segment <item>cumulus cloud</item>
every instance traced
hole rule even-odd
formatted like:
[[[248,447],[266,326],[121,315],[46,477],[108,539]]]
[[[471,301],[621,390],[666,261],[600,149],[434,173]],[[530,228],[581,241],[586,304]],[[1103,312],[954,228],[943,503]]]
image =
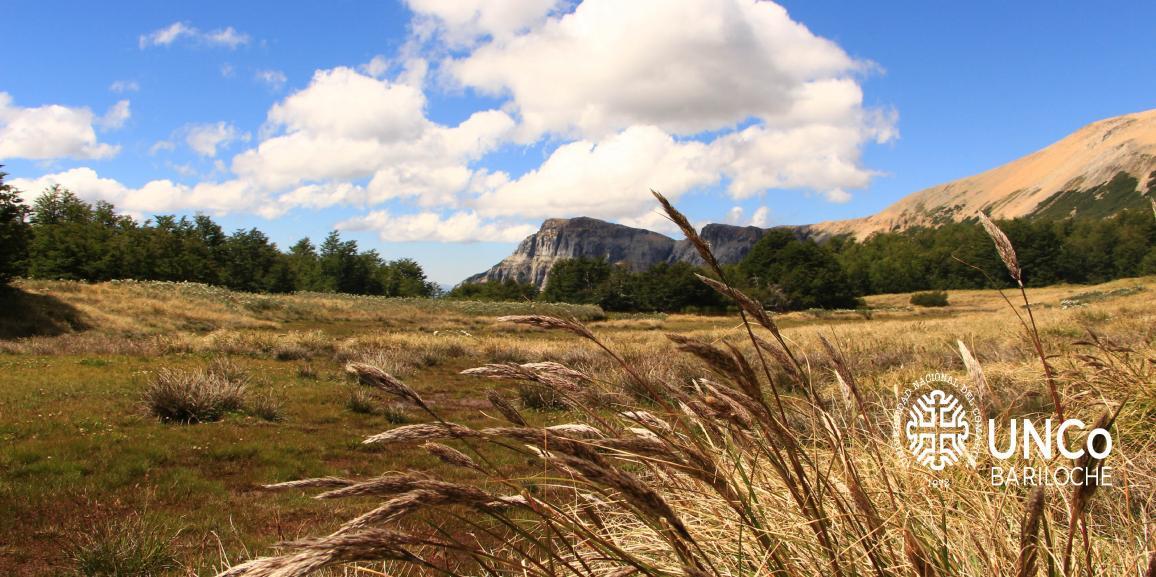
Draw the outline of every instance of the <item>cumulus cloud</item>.
[[[99,142],[94,125],[103,127],[116,128],[128,118],[129,110],[127,100],[114,105],[107,115],[98,119],[88,107],[73,108],[55,104],[25,108],[13,104],[11,95],[0,91],[0,159],[15,158],[43,160],[61,158],[90,159],[101,159],[113,157],[121,150],[119,146]]]
[[[696,141],[680,142],[656,127],[642,126],[630,128],[599,142],[583,140],[560,145],[540,167],[478,196],[474,204],[481,213],[490,216],[556,217],[581,215],[604,218],[616,218],[639,214],[652,207],[654,201],[648,190],[656,189],[674,200],[691,189],[716,183],[720,177],[707,145]]]
[[[853,72],[858,64],[835,44],[812,34],[806,27],[791,20],[784,8],[772,3],[747,0],[643,0],[625,3],[611,0],[585,0],[571,13],[554,18],[526,34],[486,44],[462,59],[448,63],[452,75],[463,84],[489,93],[510,95],[531,135],[549,132],[599,137],[635,124],[650,124],[675,134],[692,134],[734,125],[752,117],[779,117],[805,99],[826,99],[827,81]],[[841,109],[820,112],[843,114]]]
[[[560,4],[559,0],[406,0],[406,4],[417,16],[414,27],[419,34],[440,36],[441,40],[452,46],[468,46],[483,37],[506,39],[543,21]]]
[[[474,212],[462,211],[443,217],[437,213],[426,211],[414,214],[394,215],[384,210],[380,210],[338,223],[337,228],[343,230],[369,230],[377,232],[380,239],[389,242],[431,241],[446,242],[466,242],[479,241],[502,242],[518,242],[537,231],[537,227],[530,225],[510,225],[505,223],[487,222]]]
[[[192,186],[181,184],[165,179],[152,180],[137,188],[130,187],[112,178],[101,177],[94,169],[81,167],[32,179],[12,179],[11,184],[21,190],[35,195],[50,186],[57,185],[67,188],[83,199],[92,202],[104,200],[113,203],[118,209],[137,216],[184,210],[205,210],[219,214],[238,212],[254,212],[267,216],[276,216],[282,212],[280,207],[268,203],[259,192],[246,183],[234,180],[221,182],[203,182]]]
[[[274,91],[280,91],[285,85],[287,81],[286,75],[282,72],[278,70],[260,70],[255,73],[255,79],[264,84]]]
[[[469,164],[502,143],[515,124],[508,114],[494,110],[477,112],[455,127],[431,122],[425,115],[426,99],[419,86],[377,79],[345,67],[317,72],[308,87],[288,96],[270,109],[264,131],[267,137],[255,147],[234,157],[231,169],[240,177],[273,192],[293,188],[292,193],[281,197],[288,202],[302,202],[309,191],[331,200],[329,204],[346,203],[370,206],[391,199],[409,199],[426,206],[453,204],[458,194],[469,188],[476,174]],[[366,187],[346,187],[341,194],[332,194],[331,184],[369,178]],[[315,185],[321,188],[299,188],[303,185]]]
[[[185,140],[187,144],[194,152],[203,157],[215,157],[219,147],[227,146],[231,143],[240,140],[249,140],[249,135],[240,131],[230,123],[222,121],[214,123],[189,125],[185,130]]]
[[[874,173],[860,165],[860,150],[866,142],[885,142],[896,137],[896,113],[865,108],[858,77],[875,66],[853,59],[834,43],[813,34],[777,4],[747,0],[643,0],[625,3],[608,0],[586,0],[569,13],[553,16],[525,33],[492,39],[466,55],[443,63],[446,73],[463,86],[507,99],[519,122],[517,138],[524,143],[546,138],[578,139],[577,143],[613,142],[642,127],[663,132],[685,148],[692,140],[705,143],[710,169],[726,179],[729,193],[738,200],[781,187],[814,190],[833,200],[845,198],[846,190],[867,186]],[[603,181],[593,195],[615,195],[612,191],[637,184],[632,173],[614,183]],[[702,157],[693,157],[698,167],[682,166],[682,171],[701,172]],[[572,160],[573,150],[564,146],[558,151]],[[652,25],[658,16],[664,25]],[[643,155],[633,162],[647,162]]]
[[[156,30],[150,33],[141,35],[138,39],[138,45],[141,50],[159,46],[166,47],[183,40],[200,45],[222,47],[233,49],[249,43],[251,39],[249,35],[239,32],[232,27],[208,31],[204,31],[182,22],[175,22],[167,26]]]

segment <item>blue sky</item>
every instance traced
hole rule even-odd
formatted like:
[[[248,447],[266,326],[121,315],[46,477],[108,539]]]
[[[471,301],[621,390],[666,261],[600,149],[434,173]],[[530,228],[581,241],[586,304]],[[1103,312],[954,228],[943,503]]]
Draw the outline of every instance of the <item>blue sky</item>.
[[[817,0],[757,3],[740,0],[565,1],[549,0],[441,0],[300,2],[72,2],[7,0],[4,55],[0,60],[0,162],[28,198],[55,181],[91,200],[106,199],[141,219],[160,213],[210,213],[228,229],[257,226],[284,247],[303,236],[319,239],[335,227],[388,258],[415,257],[438,282],[452,284],[495,263],[547,217],[593,216],[669,232],[646,196],[650,186],[671,195],[696,222],[795,224],[868,215],[918,189],[992,168],[1049,144],[1090,121],[1155,107],[1156,6],[1149,2],[1115,3],[1110,10],[1088,3],[872,3]]]

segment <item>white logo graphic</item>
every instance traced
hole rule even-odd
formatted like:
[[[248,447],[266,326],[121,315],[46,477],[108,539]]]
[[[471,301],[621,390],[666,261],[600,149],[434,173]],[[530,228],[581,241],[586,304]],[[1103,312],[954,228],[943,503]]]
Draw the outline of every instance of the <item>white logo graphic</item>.
[[[934,389],[917,398],[908,408],[907,419],[903,429],[908,449],[919,463],[935,471],[942,471],[948,466],[957,463],[966,450],[966,445],[971,437],[971,425],[964,404],[952,394],[939,389]]]

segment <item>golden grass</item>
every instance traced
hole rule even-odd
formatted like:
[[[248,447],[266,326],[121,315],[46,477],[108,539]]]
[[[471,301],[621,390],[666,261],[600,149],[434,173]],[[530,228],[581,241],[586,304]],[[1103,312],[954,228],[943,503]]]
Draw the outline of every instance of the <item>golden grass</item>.
[[[500,320],[554,332],[545,348],[505,355],[550,356],[567,349],[573,363],[510,361],[467,369],[464,374],[548,388],[572,409],[573,423],[533,427],[498,395],[485,395],[508,424],[473,427],[449,421],[425,394],[370,364],[346,365],[363,383],[394,395],[424,411],[429,422],[395,427],[364,438],[363,445],[423,445],[452,467],[470,471],[470,481],[447,481],[415,470],[358,478],[323,477],[269,485],[269,489],[297,491],[326,488],[317,499],[368,499],[367,507],[330,534],[287,544],[281,552],[232,565],[221,577],[295,576],[349,563],[379,575],[406,574],[575,576],[890,575],[1140,575],[1152,564],[1156,458],[1150,424],[1156,410],[1156,363],[1152,316],[1141,280],[1133,288],[1075,295],[1050,290],[1037,310],[1005,298],[958,298],[960,309],[906,314],[897,306],[883,315],[822,314],[823,323],[802,317],[772,318],[755,302],[722,282],[703,279],[742,308],[740,323],[665,318],[664,324],[688,324],[687,330],[663,338],[604,322],[605,336],[575,321],[540,315],[511,316]],[[890,427],[902,386],[932,371],[967,372],[990,416],[1074,416],[1116,433],[1111,461],[1117,485],[1044,488],[994,484],[984,471],[991,458],[976,450],[977,467],[953,467],[934,477],[891,444]],[[721,278],[708,248],[681,214],[656,194],[669,215]],[[1019,281],[1020,264],[1002,232],[990,224],[988,228],[1012,277]],[[541,472],[528,476],[505,461],[491,461],[494,450],[538,462]],[[698,360],[684,370],[668,371],[674,349]],[[1017,463],[1040,467],[1061,463],[1025,454]],[[1104,463],[1085,454],[1072,464],[1097,471]],[[1047,298],[1061,295],[1065,299],[1049,308]],[[596,357],[574,354],[580,345]]]
[[[370,363],[406,381],[440,416],[478,431],[497,427],[502,413],[487,400],[488,383],[455,373],[480,364],[557,362],[590,376],[598,386],[591,402],[618,403],[616,411],[541,413],[519,409],[531,428],[582,421],[635,443],[660,421],[678,432],[683,415],[636,401],[656,386],[703,392],[691,379],[704,377],[725,387],[731,376],[675,349],[664,333],[674,333],[727,350],[728,343],[752,361],[764,389],[768,384],[738,316],[615,317],[587,323],[599,340],[623,359],[623,364],[576,335],[496,322],[493,316],[534,310],[501,310],[491,315],[403,302],[322,295],[260,296],[138,283],[83,284],[39,281],[21,286],[77,308],[88,322],[89,330],[0,342],[0,440],[0,507],[17,512],[23,522],[0,521],[0,574],[33,575],[68,569],[44,541],[62,533],[85,529],[90,509],[118,516],[147,504],[160,517],[184,526],[177,553],[187,571],[220,567],[224,562],[212,535],[223,536],[230,561],[267,553],[272,543],[327,531],[384,501],[311,502],[297,493],[270,498],[252,487],[312,474],[366,478],[391,470],[424,467],[446,482],[477,481],[477,475],[421,448],[360,446],[355,440],[389,428],[382,415],[348,410],[351,389],[340,374],[347,362]],[[926,479],[861,431],[861,412],[843,404],[839,380],[820,336],[834,343],[861,390],[868,415],[880,424],[897,390],[933,369],[967,375],[956,340],[963,341],[981,364],[997,408],[1013,414],[1045,414],[1051,405],[1030,342],[1003,301],[991,291],[950,291],[950,307],[932,310],[910,307],[907,294],[867,297],[873,312],[801,312],[773,317],[784,340],[798,358],[811,385],[792,384],[790,372],[770,358],[770,376],[784,386],[789,422],[831,474],[829,496],[846,501],[848,512],[831,515],[830,528],[843,568],[874,572],[862,540],[892,552],[886,574],[907,574],[920,562],[939,574],[1011,574],[1020,558],[1026,491],[996,492],[973,474],[955,473],[947,490],[929,492]],[[679,552],[662,522],[651,523],[624,506],[622,487],[603,492],[602,480],[573,491],[572,481],[606,471],[550,469],[551,477],[535,478],[545,465],[535,454],[502,455],[490,441],[520,447],[529,441],[492,434],[483,441],[443,440],[501,479],[484,485],[493,497],[530,496],[582,521],[587,542],[609,542],[654,570],[684,571],[680,555],[713,560],[720,574],[769,574],[774,559],[759,557],[760,538],[778,541],[794,574],[831,574],[824,546],[766,459],[732,455],[739,442],[726,431],[705,455],[724,464],[718,477],[756,497],[766,535],[753,530],[705,480],[654,467],[646,446],[615,447],[610,463],[654,487],[701,549]],[[1109,403],[1131,396],[1117,422],[1117,444],[1110,458],[1128,488],[1103,489],[1089,500],[1089,537],[1097,574],[1139,574],[1151,544],[1152,484],[1155,405],[1152,377],[1156,323],[1150,304],[1156,277],[1029,290],[1043,346],[1051,358],[1066,411],[1091,423]],[[216,355],[228,355],[285,402],[281,424],[239,417],[182,431],[139,416],[137,404],[149,375],[164,367],[196,370]],[[1035,565],[1040,573],[1060,563],[1071,496],[1049,489],[1041,513]],[[808,385],[827,402],[823,407],[843,430],[849,461],[829,449],[805,399]],[[723,394],[698,393],[708,414],[750,419]],[[446,508],[437,514],[415,517],[397,529],[414,530],[422,518],[444,524]],[[521,546],[549,567],[549,552],[522,542]],[[1084,566],[1082,538],[1077,532],[1073,566]],[[657,421],[618,416],[626,408],[656,416]],[[876,520],[859,509],[863,496],[875,507]],[[612,571],[610,562],[592,565],[594,575]],[[514,388],[499,383],[504,399],[515,399]],[[890,505],[886,479],[901,503]],[[409,550],[430,553],[437,547],[409,545]],[[397,565],[369,567],[404,574]],[[853,483],[846,475],[849,466],[861,474]],[[945,520],[927,513],[947,510]]]

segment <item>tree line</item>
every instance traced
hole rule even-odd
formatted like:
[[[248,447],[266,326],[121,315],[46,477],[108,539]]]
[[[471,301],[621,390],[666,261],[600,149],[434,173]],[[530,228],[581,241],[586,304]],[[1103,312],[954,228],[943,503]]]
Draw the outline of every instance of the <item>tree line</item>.
[[[853,308],[861,305],[861,296],[871,294],[992,288],[1010,286],[991,240],[975,220],[873,235],[860,242],[846,235],[816,242],[787,229],[771,229],[741,262],[723,267],[728,281],[775,311],[815,308]],[[999,222],[1015,247],[1029,287],[1063,283],[1091,284],[1122,278],[1156,274],[1156,221],[1150,211],[1128,209],[1108,218],[1016,219]],[[694,276],[708,272],[686,263],[662,263],[642,273],[598,259],[579,258],[559,261],[551,270],[546,287],[540,292],[531,285],[512,281],[460,285],[450,292],[451,297],[491,300],[529,299],[598,304],[609,311],[662,312],[723,310],[727,304]]]
[[[256,228],[226,234],[209,216],[157,216],[142,223],[116,212],[114,205],[101,201],[91,204],[58,185],[48,189],[27,206],[17,190],[3,183],[4,173],[0,170],[0,285],[17,276],[94,281],[125,279],[202,282],[250,292],[315,291],[394,296],[437,296],[440,291],[412,259],[386,260],[373,250],[360,251],[356,243],[332,231],[319,246],[305,237],[283,252]],[[775,310],[857,307],[863,295],[934,290],[976,289],[1009,286],[994,246],[979,225],[974,220],[897,232],[875,233],[861,242],[847,235],[815,242],[787,229],[771,229],[740,262],[723,268],[728,281]],[[1059,283],[1099,283],[1118,278],[1156,274],[1156,221],[1149,211],[1128,209],[1108,218],[1015,219],[999,222],[1015,246],[1029,287]],[[461,284],[448,297],[477,300],[528,300],[597,304],[610,311],[712,312],[725,310],[726,302],[694,276],[707,272],[686,262],[662,263],[640,273],[600,259],[579,258],[556,262],[545,289],[514,281]]]
[[[259,229],[240,229],[228,234],[207,215],[199,214],[192,218],[161,215],[142,222],[116,212],[115,206],[105,201],[88,203],[60,185],[48,188],[28,205],[23,202],[19,191],[2,181],[6,175],[0,170],[0,285],[16,277],[97,281],[125,279],[200,282],[242,291],[279,293],[310,291],[392,296],[434,296],[440,292],[436,284],[428,280],[420,265],[411,259],[385,260],[374,250],[360,251],[355,240],[343,240],[337,230],[330,233],[319,246],[305,237],[283,252]]]

